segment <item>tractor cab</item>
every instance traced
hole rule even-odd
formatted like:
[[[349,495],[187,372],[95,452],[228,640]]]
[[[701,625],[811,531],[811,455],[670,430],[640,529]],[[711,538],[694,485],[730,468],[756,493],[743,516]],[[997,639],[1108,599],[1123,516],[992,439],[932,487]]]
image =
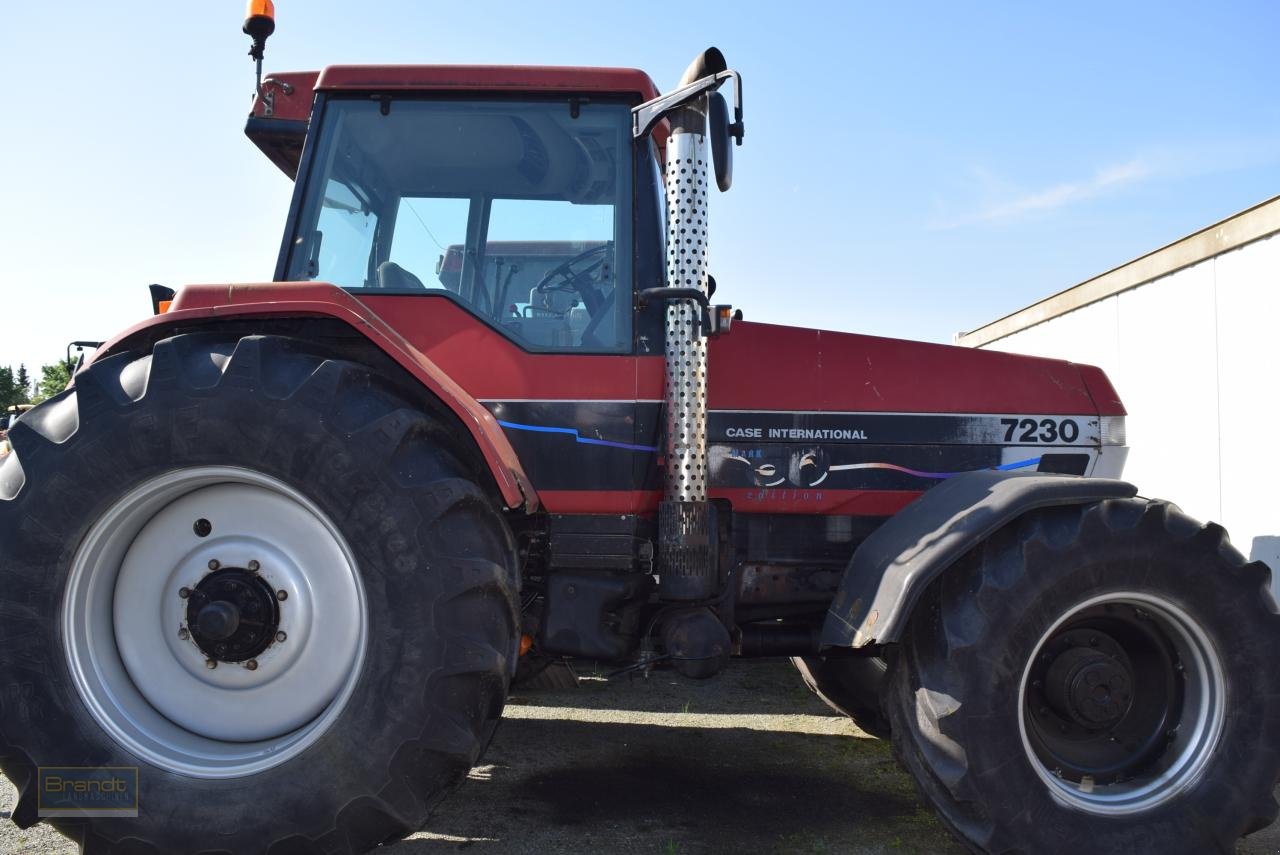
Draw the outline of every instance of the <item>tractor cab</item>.
[[[523,350],[532,352],[631,353],[636,335],[633,295],[639,283],[658,285],[662,279],[662,211],[657,142],[651,134],[635,137],[632,108],[658,94],[648,75],[635,70],[414,67],[332,67],[313,77],[266,78],[246,133],[298,183],[276,280],[330,282],[357,296],[436,296],[450,300]],[[303,120],[299,101],[314,92]]]

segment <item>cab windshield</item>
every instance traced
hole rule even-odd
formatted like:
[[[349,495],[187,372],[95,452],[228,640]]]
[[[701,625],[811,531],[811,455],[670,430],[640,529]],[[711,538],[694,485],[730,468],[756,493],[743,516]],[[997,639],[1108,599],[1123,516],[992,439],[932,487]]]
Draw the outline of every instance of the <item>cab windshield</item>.
[[[285,274],[291,280],[326,280],[358,294],[440,295],[452,299],[526,349],[615,352],[631,348],[631,191],[630,112],[627,104],[564,99],[507,101],[335,98],[327,102]]]

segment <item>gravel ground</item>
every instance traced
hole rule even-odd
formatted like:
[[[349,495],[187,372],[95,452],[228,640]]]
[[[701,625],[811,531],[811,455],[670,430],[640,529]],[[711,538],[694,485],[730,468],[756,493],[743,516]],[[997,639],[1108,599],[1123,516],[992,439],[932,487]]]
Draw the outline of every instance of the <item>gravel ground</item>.
[[[578,688],[552,692],[516,692],[487,757],[465,785],[440,808],[425,831],[384,850],[390,855],[422,855],[463,850],[488,855],[532,855],[536,853],[707,853],[739,851],[793,853],[962,853],[915,793],[911,780],[895,766],[886,744],[868,737],[809,695],[788,662],[737,663],[718,679],[698,684],[663,673],[609,682],[587,678]],[[0,851],[68,855],[76,849],[43,825],[24,833],[0,820]],[[1274,826],[1238,847],[1239,855],[1280,853],[1280,828]],[[0,817],[12,810],[16,793],[0,777]]]

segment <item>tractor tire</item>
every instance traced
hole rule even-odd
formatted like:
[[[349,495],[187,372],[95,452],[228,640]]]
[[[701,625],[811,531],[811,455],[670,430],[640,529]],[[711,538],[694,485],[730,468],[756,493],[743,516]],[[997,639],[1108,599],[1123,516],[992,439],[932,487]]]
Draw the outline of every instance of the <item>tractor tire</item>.
[[[14,452],[0,462],[0,765],[21,794],[12,818],[22,828],[38,822],[37,768],[54,766],[137,767],[140,816],[49,819],[88,853],[358,853],[420,829],[432,808],[468,774],[496,728],[518,655],[517,565],[514,540],[484,479],[444,415],[431,416],[366,366],[332,357],[299,339],[193,334],[159,341],[150,352],[109,356],[78,373],[74,387],[25,415],[12,432]]]
[[[882,705],[881,697],[887,678],[888,665],[881,657],[811,657],[793,657],[791,661],[799,672],[806,686],[834,711],[850,718],[859,729],[880,739],[889,739],[891,727]]]
[[[1130,499],[1029,513],[948,569],[917,606],[892,669],[886,697],[895,752],[949,828],[974,851],[994,853],[1231,853],[1239,837],[1269,825],[1278,813],[1272,794],[1280,767],[1280,673],[1273,660],[1280,643],[1280,623],[1265,564],[1245,562],[1216,524],[1201,525],[1165,502]]]

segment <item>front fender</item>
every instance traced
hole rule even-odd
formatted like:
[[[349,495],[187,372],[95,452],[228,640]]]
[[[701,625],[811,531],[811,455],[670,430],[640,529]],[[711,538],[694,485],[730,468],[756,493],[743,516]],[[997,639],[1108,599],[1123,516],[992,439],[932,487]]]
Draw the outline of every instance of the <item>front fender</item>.
[[[143,321],[105,343],[94,355],[95,360],[112,354],[140,336],[154,338],[165,329],[213,321],[250,318],[325,317],[341,320],[398,363],[456,415],[477,445],[508,508],[538,509],[538,498],[506,436],[489,411],[385,321],[345,291],[330,284],[310,282],[276,283],[248,285],[195,285],[182,288],[168,312]]]
[[[898,640],[923,590],[955,561],[999,529],[1030,510],[1053,506],[1087,504],[1106,499],[1133,497],[1138,492],[1133,485],[1118,480],[1029,472],[984,470],[957,475],[923,494],[866,538],[856,549],[826,616],[821,638],[822,647],[859,647]]]

